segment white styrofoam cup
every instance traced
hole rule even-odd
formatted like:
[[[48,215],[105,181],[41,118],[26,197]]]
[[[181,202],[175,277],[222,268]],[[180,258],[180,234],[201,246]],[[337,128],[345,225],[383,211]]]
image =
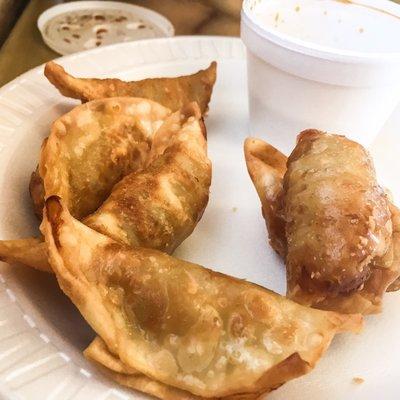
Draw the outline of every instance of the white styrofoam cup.
[[[306,33],[309,37],[320,32],[330,35],[332,31],[332,43],[322,44],[294,36],[264,24],[257,13],[257,8],[261,6],[268,7],[268,0],[244,0],[241,19],[241,37],[247,48],[248,81],[251,134],[265,139],[286,153],[290,152],[293,148],[297,134],[302,130],[312,128],[343,134],[367,146],[372,142],[400,100],[400,6],[385,0],[361,0],[357,3],[365,5],[370,14],[376,11],[377,17],[358,12],[358,8],[341,10],[334,0],[325,0],[324,14],[337,19],[338,23],[334,29],[329,25],[330,32],[325,29],[323,18],[318,18],[313,21],[305,20],[304,24],[312,23],[313,31]],[[398,38],[392,38],[393,46],[387,43],[383,50],[379,48],[379,36],[372,48],[357,49],[363,44],[359,35],[366,29],[367,33],[379,35],[380,24],[385,24],[388,18],[398,18],[392,28],[396,31],[398,22]],[[351,23],[362,28],[350,30],[348,25],[339,23],[350,12],[353,19],[347,18]],[[346,35],[343,41],[347,48],[334,48],[335,40],[339,42],[341,33]],[[289,18],[302,18],[300,11],[295,17],[286,8],[281,15],[287,14]],[[311,1],[317,2],[322,0],[304,0],[310,5]],[[329,3],[336,3],[331,8]],[[282,18],[277,11],[277,18]]]

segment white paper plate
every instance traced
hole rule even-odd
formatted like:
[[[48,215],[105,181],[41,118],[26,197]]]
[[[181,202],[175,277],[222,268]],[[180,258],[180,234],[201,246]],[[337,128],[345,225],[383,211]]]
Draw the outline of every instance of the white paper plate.
[[[175,255],[260,284],[282,293],[286,290],[284,266],[266,243],[266,233],[258,199],[246,171],[242,148],[243,140],[247,134],[247,107],[245,51],[239,39],[200,37],[181,37],[121,44],[74,55],[58,60],[71,73],[83,76],[116,77],[127,79],[186,74],[204,67],[212,60],[218,60],[218,77],[207,121],[210,157],[213,162],[213,181],[209,206],[193,235],[182,244]],[[5,399],[118,399],[145,398],[141,394],[123,389],[102,376],[83,357],[81,352],[90,342],[94,334],[70,302],[60,291],[54,277],[19,266],[9,266],[0,262],[0,391]],[[357,400],[398,399],[400,386],[400,293],[386,295],[383,314],[368,318],[364,332],[358,336],[346,334],[337,337],[326,355],[312,373],[286,384],[269,396],[269,400]],[[0,238],[15,238],[35,234],[37,227],[28,193],[29,174],[36,167],[40,145],[53,120],[78,103],[64,98],[43,78],[43,68],[39,67],[21,76],[0,90]],[[388,124],[373,149],[381,181],[393,191],[396,199],[400,201],[400,185],[398,181],[400,142],[397,132],[400,122],[400,113]],[[357,375],[366,381],[359,386],[351,382]]]

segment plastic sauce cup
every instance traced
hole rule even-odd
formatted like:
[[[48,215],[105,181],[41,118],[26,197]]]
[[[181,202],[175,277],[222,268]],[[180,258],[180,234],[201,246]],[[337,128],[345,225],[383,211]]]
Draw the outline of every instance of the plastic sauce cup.
[[[160,14],[150,9],[126,3],[113,1],[71,1],[66,3],[56,5],[43,12],[38,18],[38,27],[45,43],[52,49],[60,54],[64,55],[91,49],[105,45],[129,41],[161,37],[174,36],[174,29],[170,21]]]
[[[286,153],[292,150],[298,133],[303,129],[314,128],[334,133],[344,134],[366,146],[370,145],[400,100],[400,6],[387,0],[362,0],[355,2],[346,0],[244,0],[241,17],[241,37],[247,48],[248,82],[251,135],[262,137]]]

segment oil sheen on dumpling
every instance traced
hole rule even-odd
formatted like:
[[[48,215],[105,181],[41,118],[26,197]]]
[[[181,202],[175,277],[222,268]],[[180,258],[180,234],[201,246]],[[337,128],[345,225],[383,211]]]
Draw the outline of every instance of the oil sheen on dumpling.
[[[216,72],[217,66],[216,62],[212,62],[207,69],[201,70],[196,73],[189,75],[170,78],[151,78],[138,81],[125,82],[118,79],[111,79],[77,78],[70,75],[59,65],[53,62],[48,62],[45,67],[45,74],[49,81],[65,96],[82,100],[82,102],[111,97],[139,97],[153,100],[167,107],[173,111],[177,111],[182,107],[191,102],[197,102],[201,110],[202,114],[206,113],[216,79]]]
[[[322,355],[336,332],[348,330],[356,331],[360,330],[362,318],[358,315],[347,315],[307,308],[259,286],[221,274],[150,249],[126,247],[95,231],[71,217],[58,198],[52,197],[47,201],[45,218],[42,227],[49,250],[51,263],[61,287],[76,305],[84,317],[106,344],[108,349],[126,366],[142,373],[154,380],[203,397],[228,397],[239,394],[259,395],[279,386],[288,380],[308,372]]]
[[[98,210],[84,220],[85,224],[100,232],[109,236],[120,242],[133,246],[141,246],[161,250],[170,253],[186,238],[190,235],[203,213],[208,201],[211,178],[211,164],[207,156],[206,130],[201,118],[201,113],[196,103],[191,103],[169,117],[155,135],[146,166],[143,170],[131,174],[122,179],[114,188],[111,194]]]
[[[81,219],[95,211],[109,195],[114,185],[123,177],[132,172],[142,168],[152,143],[154,134],[170,113],[170,110],[153,101],[137,98],[114,98],[93,101],[77,107],[54,122],[49,136],[43,144],[38,170],[44,188],[43,192],[44,196],[59,195],[66,201],[71,212],[76,218]],[[43,198],[33,198],[39,212],[43,202]]]
[[[98,368],[107,376],[119,384],[127,387],[153,396],[165,400],[201,400],[202,398],[184,390],[165,384],[150,378],[134,369],[126,366],[114,355],[109,351],[105,343],[100,337],[96,337],[84,352],[85,356],[91,361],[95,363]]]
[[[206,130],[197,103],[191,103],[169,116],[153,138],[141,170],[128,175],[115,185],[111,194],[96,212],[83,219],[84,223],[122,243],[134,246],[142,246],[171,252],[185,239],[190,235],[203,214],[208,201],[211,178],[211,163],[207,156]],[[46,247],[37,239],[23,239],[19,240],[0,241],[0,259],[9,262],[19,262],[41,270],[52,271],[47,259]],[[57,194],[70,193],[72,189],[60,187]],[[68,186],[69,181],[65,179],[64,184]],[[49,170],[49,174],[54,177],[54,173]]]
[[[359,312],[366,314],[380,312],[382,297],[389,286],[393,291],[398,286],[394,281],[400,274],[399,249],[399,211],[391,202],[377,182],[371,157],[362,146],[342,136],[329,134],[314,130],[309,130],[300,134],[297,145],[287,162],[287,171],[274,161],[277,149],[257,139],[248,139],[245,144],[246,160],[249,172],[263,205],[263,215],[266,220],[272,245],[286,260],[289,297],[303,304],[346,313]]]
[[[282,210],[282,198],[283,178],[286,171],[286,167],[287,157],[278,150],[264,141],[254,138],[247,138],[244,145],[245,158],[248,171],[256,189],[262,205],[262,214],[266,222],[268,230],[270,243],[272,247],[280,256],[286,257],[287,247],[285,232],[285,221]]]

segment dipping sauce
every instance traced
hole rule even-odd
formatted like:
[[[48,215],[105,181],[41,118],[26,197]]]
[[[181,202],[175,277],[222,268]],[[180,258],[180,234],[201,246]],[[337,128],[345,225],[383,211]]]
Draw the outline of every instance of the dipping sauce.
[[[139,17],[133,13],[125,10],[111,9],[81,9],[79,10],[66,12],[53,17],[44,25],[43,34],[51,47],[56,47],[57,51],[63,54],[68,54],[101,46],[121,42],[125,42],[139,39],[161,37],[166,36],[162,29],[150,21]]]
[[[400,52],[400,19],[398,14],[380,10],[376,7],[349,0],[266,0],[252,2],[251,8],[256,21],[261,26],[309,43],[341,50],[376,53]],[[387,1],[382,3],[391,3]]]

